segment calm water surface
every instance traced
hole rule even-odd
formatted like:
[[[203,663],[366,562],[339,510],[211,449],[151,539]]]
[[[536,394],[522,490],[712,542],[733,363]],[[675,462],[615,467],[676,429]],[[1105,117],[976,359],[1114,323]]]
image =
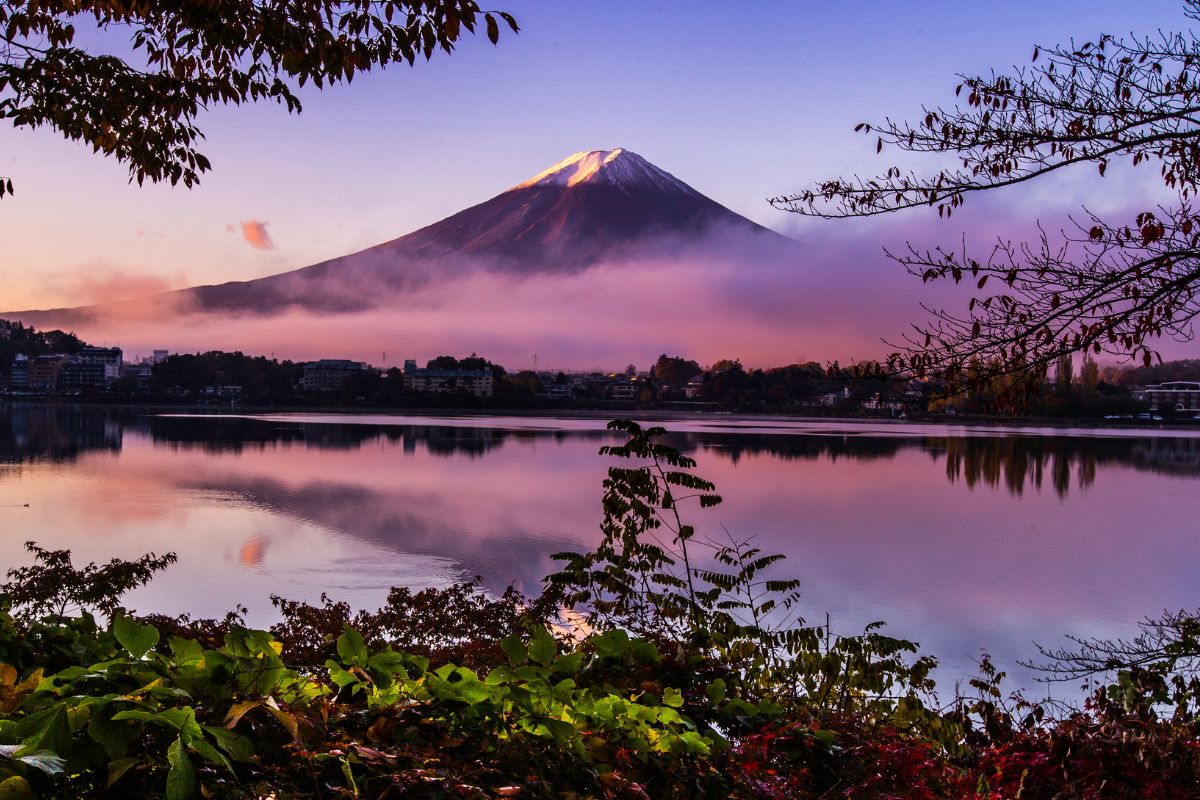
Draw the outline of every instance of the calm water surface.
[[[130,600],[138,609],[217,615],[241,602],[256,625],[273,621],[270,594],[314,600],[323,592],[356,605],[376,607],[390,585],[437,585],[478,575],[496,590],[512,582],[534,590],[556,551],[589,547],[598,535],[600,484],[608,465],[596,449],[612,440],[602,420],[505,417],[397,417],[337,415],[179,416],[93,408],[0,405],[0,563],[26,563],[22,541],[73,550],[82,561],[174,550],[181,562]],[[943,661],[943,679],[969,672],[983,648],[1029,683],[1014,661],[1033,654],[1033,641],[1058,645],[1064,635],[1126,635],[1138,618],[1169,608],[1200,607],[1199,436],[1163,431],[988,430],[962,427],[709,418],[669,421],[673,444],[699,460],[698,473],[715,481],[726,503],[691,516],[700,533],[737,536],[790,556],[784,568],[802,579],[806,616],[850,633],[873,619],[887,620],[891,634],[915,639]]]

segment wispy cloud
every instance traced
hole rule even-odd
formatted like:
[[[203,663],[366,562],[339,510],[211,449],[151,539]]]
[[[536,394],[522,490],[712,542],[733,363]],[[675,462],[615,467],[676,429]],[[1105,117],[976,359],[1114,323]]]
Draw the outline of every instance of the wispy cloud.
[[[67,304],[80,305],[105,304],[158,295],[186,285],[188,281],[186,275],[182,273],[166,276],[130,272],[105,266],[95,266],[88,273],[64,278],[60,276],[55,281],[56,294]]]
[[[243,237],[248,244],[256,249],[263,250],[273,250],[275,246],[267,230],[267,222],[256,220],[242,220],[240,224]]]

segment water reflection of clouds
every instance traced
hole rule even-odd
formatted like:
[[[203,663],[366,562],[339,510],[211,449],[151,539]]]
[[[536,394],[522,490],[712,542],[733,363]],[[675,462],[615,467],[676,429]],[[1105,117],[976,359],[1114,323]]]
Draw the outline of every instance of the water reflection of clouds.
[[[264,559],[270,540],[268,536],[261,534],[256,534],[243,541],[238,552],[238,561],[242,566],[258,570],[262,568]]]

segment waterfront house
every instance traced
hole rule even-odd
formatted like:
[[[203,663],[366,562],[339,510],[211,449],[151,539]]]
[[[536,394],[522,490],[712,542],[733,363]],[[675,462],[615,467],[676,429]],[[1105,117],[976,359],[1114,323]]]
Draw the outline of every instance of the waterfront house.
[[[1135,389],[1132,394],[1135,399],[1149,403],[1151,410],[1159,411],[1169,409],[1179,412],[1200,413],[1200,381],[1171,381]]]
[[[330,393],[342,391],[350,377],[366,369],[366,364],[343,359],[322,359],[304,364],[300,385],[302,391],[308,393]]]
[[[459,392],[469,393],[479,397],[491,397],[493,393],[493,376],[491,370],[440,369],[418,368],[415,360],[411,359],[405,361],[404,372],[404,387],[406,391],[439,394]]]

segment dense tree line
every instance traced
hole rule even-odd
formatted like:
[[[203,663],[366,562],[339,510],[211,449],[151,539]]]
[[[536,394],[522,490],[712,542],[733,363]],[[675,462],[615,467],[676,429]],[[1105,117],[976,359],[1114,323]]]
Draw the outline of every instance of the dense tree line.
[[[149,389],[155,393],[164,393],[179,389],[198,394],[208,387],[240,386],[243,396],[271,400],[286,400],[293,395],[302,373],[302,365],[288,360],[280,361],[261,356],[250,356],[240,352],[209,351],[204,353],[172,355],[153,365]]]
[[[1104,369],[1105,381],[1122,386],[1141,386],[1173,381],[1200,381],[1200,359],[1183,359],[1129,369],[1110,368]]]
[[[405,390],[404,370],[367,368],[349,374],[341,390],[308,396],[300,388],[305,363],[234,352],[213,351],[173,355],[154,365],[148,382],[127,375],[112,385],[108,396],[149,400],[199,400],[209,388],[236,387],[243,402],[359,405],[381,407],[531,408],[691,401],[734,410],[775,410],[802,409],[807,413],[861,414],[864,404],[911,412],[955,410],[959,413],[1070,417],[1088,417],[1138,413],[1146,409],[1130,397],[1132,387],[1174,380],[1200,380],[1200,360],[1170,361],[1148,367],[1102,366],[1089,355],[1061,355],[1049,376],[992,374],[984,378],[985,368],[969,366],[962,387],[951,380],[931,380],[900,383],[874,376],[849,379],[812,361],[771,368],[747,368],[737,359],[719,359],[706,369],[696,361],[663,353],[641,376],[632,365],[626,372],[637,376],[639,391],[631,400],[613,401],[601,390],[582,388],[563,397],[547,396],[551,384],[570,385],[572,377],[562,373],[552,376],[526,370],[513,373],[475,352],[465,357],[441,355],[426,361],[426,368],[489,371],[493,378],[493,397],[477,397],[465,392],[432,395]],[[72,333],[39,330],[0,320],[0,371],[9,372],[14,355],[74,354],[87,345]]]
[[[63,353],[68,354],[78,353],[85,345],[76,335],[58,330],[40,331],[19,322],[0,321],[0,370],[7,374],[16,355],[24,355],[31,358],[38,356]]]
[[[812,399],[816,395],[833,391],[841,385],[826,379],[824,370],[814,362],[764,369],[745,370],[739,361],[726,362],[723,369],[714,369],[700,388],[703,399],[727,405],[759,406],[768,405],[785,405],[799,401]]]

